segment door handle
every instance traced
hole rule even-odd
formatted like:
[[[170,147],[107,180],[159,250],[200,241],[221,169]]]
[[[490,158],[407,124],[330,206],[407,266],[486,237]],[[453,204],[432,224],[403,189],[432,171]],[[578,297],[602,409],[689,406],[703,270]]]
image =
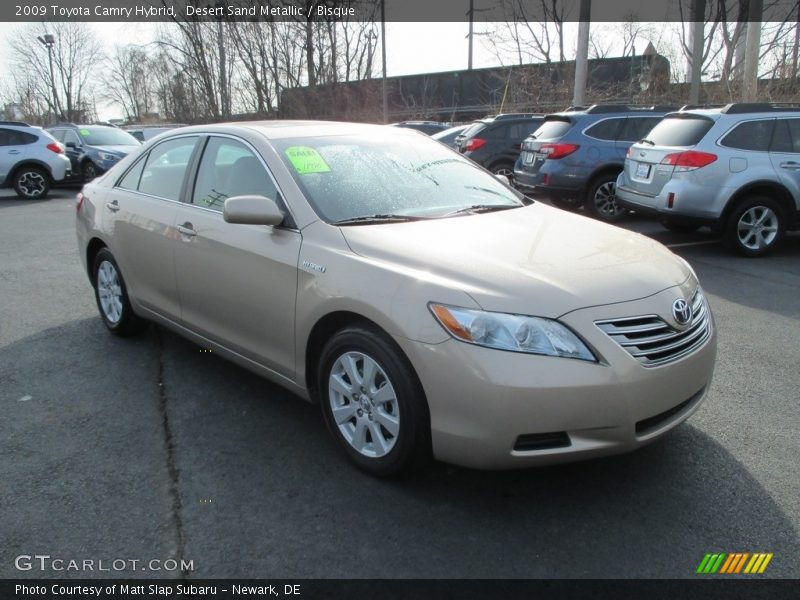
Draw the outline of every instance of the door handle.
[[[788,169],[800,169],[800,163],[793,161],[786,161],[788,162],[784,162],[780,163],[780,167]]]
[[[18,150],[10,150],[7,154],[14,155],[20,154],[20,151]]]
[[[120,210],[120,208],[117,201],[115,199],[114,201],[108,202],[106,203],[106,207],[113,212],[116,212]]]
[[[182,225],[177,226],[178,231],[184,236],[193,237],[197,235],[197,232],[193,229],[193,225],[189,222],[187,222]]]

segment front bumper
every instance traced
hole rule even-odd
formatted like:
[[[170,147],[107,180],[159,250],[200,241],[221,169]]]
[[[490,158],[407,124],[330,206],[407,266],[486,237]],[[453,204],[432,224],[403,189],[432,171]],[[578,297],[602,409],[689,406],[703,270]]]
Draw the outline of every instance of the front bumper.
[[[580,334],[600,359],[598,363],[493,350],[451,340],[438,344],[427,344],[401,339],[397,340],[413,363],[427,396],[430,412],[434,455],[442,461],[476,468],[499,469],[567,462],[629,451],[653,441],[689,417],[701,403],[712,379],[716,353],[716,335],[712,318],[709,338],[695,352],[661,367],[646,368],[608,337],[594,323],[599,320],[662,313],[678,296],[687,297],[689,291],[671,288],[646,299],[579,310],[560,317],[561,321]],[[520,439],[549,439],[546,434],[566,434],[569,444],[532,450],[521,449]]]

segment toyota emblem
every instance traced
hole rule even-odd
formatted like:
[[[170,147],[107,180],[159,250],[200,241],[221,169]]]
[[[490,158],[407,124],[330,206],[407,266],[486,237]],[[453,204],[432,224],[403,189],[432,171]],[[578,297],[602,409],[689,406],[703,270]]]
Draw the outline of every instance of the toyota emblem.
[[[688,324],[691,320],[693,315],[692,307],[686,300],[679,298],[673,302],[672,309],[673,317],[678,324],[683,326]]]

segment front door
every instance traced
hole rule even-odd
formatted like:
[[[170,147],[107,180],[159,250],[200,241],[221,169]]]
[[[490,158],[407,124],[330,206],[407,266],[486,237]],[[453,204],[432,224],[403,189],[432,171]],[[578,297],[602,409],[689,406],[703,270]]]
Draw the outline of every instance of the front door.
[[[188,328],[287,377],[294,377],[294,328],[297,281],[297,264],[301,242],[301,232],[289,228],[226,223],[222,213],[225,199],[236,195],[257,194],[279,199],[277,187],[261,160],[248,145],[232,137],[211,136],[205,147],[189,202],[179,207],[176,223],[180,235],[175,254],[176,275],[180,297],[183,323]]]

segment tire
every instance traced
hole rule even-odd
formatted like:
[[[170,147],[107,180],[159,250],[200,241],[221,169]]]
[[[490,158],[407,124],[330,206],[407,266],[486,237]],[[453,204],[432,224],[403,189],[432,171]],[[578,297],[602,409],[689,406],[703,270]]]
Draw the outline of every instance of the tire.
[[[509,163],[499,163],[492,166],[491,172],[496,175],[504,175],[513,181],[513,165]]]
[[[667,221],[660,221],[661,225],[668,230],[672,232],[679,233],[691,233],[697,231],[702,225],[696,224],[688,224],[678,223]]]
[[[97,177],[97,171],[95,165],[90,161],[88,161],[83,164],[82,168],[82,172],[83,178],[85,182],[89,182]]]
[[[378,477],[391,477],[411,472],[427,464],[431,456],[430,420],[427,402],[418,379],[411,365],[392,339],[377,328],[365,325],[356,325],[340,330],[327,342],[322,351],[317,377],[320,404],[326,424],[337,444],[357,467],[370,475]],[[373,375],[368,381],[362,381],[366,371]]]
[[[552,205],[558,208],[566,211],[573,212],[577,211],[582,205],[581,201],[577,199],[573,198],[549,198]]]
[[[140,332],[147,326],[147,321],[138,316],[133,312],[128,295],[126,286],[114,257],[107,248],[102,248],[95,257],[92,270],[92,281],[95,292],[95,297],[100,315],[105,325],[113,334],[121,336],[131,336]]]
[[[785,234],[787,218],[781,206],[774,200],[766,196],[756,195],[746,198],[738,204],[729,217],[726,226],[726,238],[729,245],[738,253],[744,256],[753,257],[763,256],[773,251],[778,245]]]
[[[618,205],[616,201],[615,188],[617,178],[617,174],[610,173],[602,175],[591,181],[586,194],[584,205],[588,213],[597,219],[605,222],[612,223],[618,222],[627,215],[627,210]]]
[[[30,166],[20,168],[14,175],[13,186],[15,191],[19,197],[30,200],[37,200],[45,197],[49,191],[50,187],[50,178],[48,173],[40,167]]]

